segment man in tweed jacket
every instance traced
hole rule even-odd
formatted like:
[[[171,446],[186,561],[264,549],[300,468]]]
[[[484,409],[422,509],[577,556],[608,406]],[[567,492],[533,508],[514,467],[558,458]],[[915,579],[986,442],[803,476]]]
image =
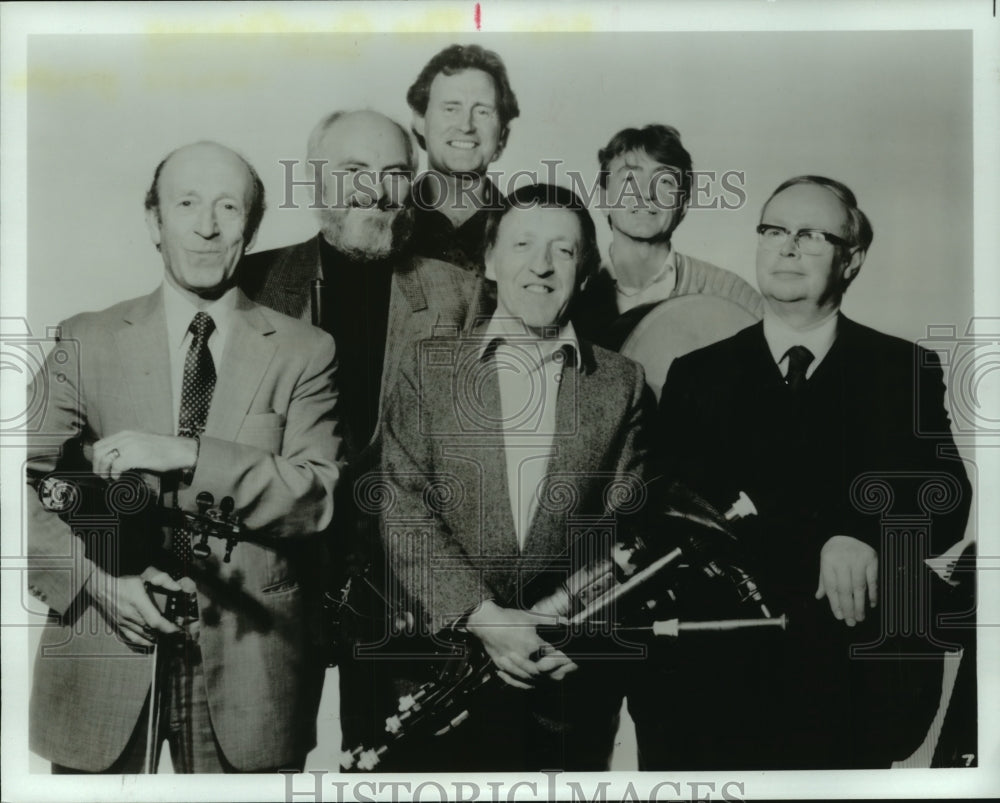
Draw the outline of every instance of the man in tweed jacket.
[[[645,425],[651,400],[638,364],[577,338],[567,312],[597,263],[594,227],[585,207],[571,191],[537,184],[517,191],[487,227],[486,275],[498,283],[498,312],[474,337],[424,342],[415,361],[406,364],[385,417],[383,471],[395,504],[383,515],[383,532],[390,565],[421,622],[433,633],[459,625],[479,639],[503,683],[449,739],[428,739],[425,756],[410,759],[412,768],[465,770],[606,769],[617,720],[616,697],[601,666],[577,663],[541,638],[535,627],[544,620],[523,608],[531,605],[528,586],[545,568],[587,540],[581,534],[608,513],[609,498],[624,485],[640,496]]]

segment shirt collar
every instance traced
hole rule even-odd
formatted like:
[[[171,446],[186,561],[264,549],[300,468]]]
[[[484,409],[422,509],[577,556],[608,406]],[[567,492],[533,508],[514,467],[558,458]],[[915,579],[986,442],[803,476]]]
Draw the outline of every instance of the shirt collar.
[[[677,252],[671,247],[670,251],[660,267],[654,280],[647,286],[641,290],[629,287],[621,287],[615,269],[613,260],[608,260],[608,269],[615,283],[616,291],[625,296],[633,296],[644,292],[672,276],[676,274],[677,266]]]
[[[537,344],[542,363],[554,359],[557,352],[565,355],[567,363],[582,371],[584,366],[581,357],[580,344],[573,325],[569,320],[561,327],[552,326],[541,338],[528,330],[521,319],[506,316],[499,309],[489,321],[482,333],[482,341],[478,352],[481,362],[491,358],[499,347],[509,342]]]
[[[815,357],[810,365],[810,373],[820,364],[832,346],[836,337],[837,329],[838,311],[833,312],[822,320],[806,329],[795,329],[786,323],[765,304],[765,311],[763,325],[765,339],[775,364],[780,365],[789,348],[798,345],[805,346]]]
[[[178,351],[183,344],[192,320],[197,312],[204,311],[212,317],[217,331],[222,339],[228,330],[237,304],[238,291],[235,285],[203,309],[199,308],[168,280],[163,281],[163,295],[169,347],[172,353]]]

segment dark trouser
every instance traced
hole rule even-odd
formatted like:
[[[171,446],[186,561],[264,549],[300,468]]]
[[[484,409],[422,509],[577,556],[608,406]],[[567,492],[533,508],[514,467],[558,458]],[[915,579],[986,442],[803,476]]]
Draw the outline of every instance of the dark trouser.
[[[390,744],[377,769],[381,772],[507,771],[520,772],[556,769],[567,771],[607,771],[618,726],[622,694],[596,666],[584,666],[561,681],[545,683],[532,692],[514,688],[495,677],[468,704],[469,717],[442,735],[434,735],[432,728],[395,743],[384,734],[384,719],[395,711],[399,696],[415,690],[419,682],[401,677],[401,669],[415,669],[392,659],[368,660],[354,658],[340,661],[341,719],[346,751],[362,744],[369,748]]]
[[[629,710],[636,726],[640,770],[872,769],[889,767],[892,761],[905,758],[918,746],[936,709],[940,690],[941,658],[897,659],[904,645],[887,645],[876,658],[851,657],[850,646],[872,641],[879,635],[873,621],[850,629],[817,606],[820,616],[809,622],[803,610],[793,620],[813,625],[795,632],[761,631],[686,638],[674,648],[653,652],[629,687]]]

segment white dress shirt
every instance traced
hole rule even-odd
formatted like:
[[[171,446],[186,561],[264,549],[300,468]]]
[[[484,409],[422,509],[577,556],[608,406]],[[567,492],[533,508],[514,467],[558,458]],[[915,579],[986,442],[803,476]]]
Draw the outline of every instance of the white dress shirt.
[[[676,257],[676,252],[671,250],[665,260],[659,273],[653,281],[641,290],[622,286],[614,272],[613,261],[608,267],[616,283],[616,298],[618,313],[622,314],[641,305],[656,303],[667,299],[675,289],[677,280]]]
[[[216,325],[208,340],[208,346],[216,368],[216,375],[220,374],[220,365],[237,300],[237,288],[233,287],[202,310],[197,307],[170,282],[165,280],[163,284],[163,294],[167,332],[167,341],[170,365],[174,435],[178,430],[180,406],[185,361],[193,336],[188,329],[197,312],[202,311],[210,315]]]
[[[778,366],[782,376],[787,377],[789,362],[787,352],[791,347],[799,345],[806,347],[813,354],[813,359],[806,370],[806,380],[811,377],[831,348],[836,337],[838,310],[807,329],[796,329],[791,327],[765,305],[764,326],[764,335],[773,359]]]
[[[553,451],[553,441],[557,428],[556,413],[558,392],[563,373],[569,362],[580,368],[578,340],[572,323],[568,322],[550,338],[539,338],[527,330],[521,321],[496,312],[485,330],[480,357],[493,345],[499,388],[506,468],[511,508],[519,548],[523,549],[539,500],[539,494]]]

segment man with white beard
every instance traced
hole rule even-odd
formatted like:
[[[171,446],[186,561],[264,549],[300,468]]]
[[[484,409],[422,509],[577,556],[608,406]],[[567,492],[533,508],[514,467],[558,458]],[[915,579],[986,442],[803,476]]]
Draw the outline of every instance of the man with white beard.
[[[372,443],[383,401],[392,390],[403,345],[432,335],[435,327],[463,326],[476,284],[475,278],[445,262],[411,255],[409,246],[414,214],[410,191],[416,160],[411,138],[403,127],[378,112],[362,111],[328,113],[315,127],[308,140],[308,158],[322,174],[323,198],[318,212],[320,234],[302,243],[246,256],[239,269],[239,283],[251,298],[286,314],[316,321],[334,336],[338,348],[341,413],[349,457],[356,457]],[[317,300],[323,313],[316,317],[313,308]],[[320,291],[312,293],[318,279]]]
[[[239,283],[251,298],[288,315],[316,321],[335,338],[338,359],[339,419],[342,425],[348,467],[338,487],[328,544],[335,555],[331,566],[324,558],[315,561],[317,586],[336,594],[347,576],[352,575],[353,592],[363,591],[369,579],[380,585],[384,563],[372,549],[371,521],[358,511],[353,492],[353,480],[378,464],[378,430],[383,408],[396,383],[403,351],[437,332],[459,333],[474,312],[472,300],[478,297],[479,280],[471,274],[445,262],[413,255],[409,245],[414,221],[410,189],[417,161],[410,135],[402,126],[380,113],[364,110],[332,112],[319,121],[308,139],[308,158],[322,174],[323,205],[318,210],[320,234],[300,244],[246,256],[239,268]],[[345,743],[358,739],[357,728],[365,727],[371,713],[363,707],[372,673],[370,663],[340,654],[341,714]],[[367,610],[368,621],[382,624],[383,612]],[[379,640],[377,632],[355,637]],[[353,609],[364,604],[352,598]]]

